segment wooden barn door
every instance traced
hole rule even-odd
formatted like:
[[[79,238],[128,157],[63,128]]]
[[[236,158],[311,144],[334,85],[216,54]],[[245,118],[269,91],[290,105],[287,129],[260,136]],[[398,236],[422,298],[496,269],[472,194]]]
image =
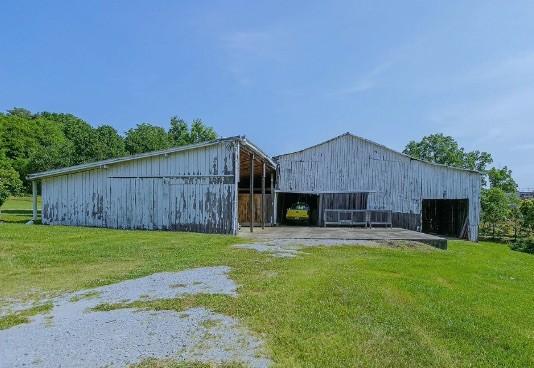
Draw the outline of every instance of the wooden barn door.
[[[249,194],[241,193],[238,196],[238,220],[241,225],[249,225],[250,217],[250,199]],[[272,194],[265,194],[265,222],[266,226],[270,226],[273,220],[273,209]],[[261,212],[261,194],[254,194],[253,201],[254,199],[254,224],[257,226],[261,226],[261,219],[262,221]]]

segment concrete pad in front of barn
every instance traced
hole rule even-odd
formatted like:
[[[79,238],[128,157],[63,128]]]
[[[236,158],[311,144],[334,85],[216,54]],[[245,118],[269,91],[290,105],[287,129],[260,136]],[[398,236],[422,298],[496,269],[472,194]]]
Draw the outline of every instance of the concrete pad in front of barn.
[[[438,248],[446,249],[448,240],[433,235],[397,228],[371,228],[337,227],[286,226],[277,226],[261,228],[257,226],[252,233],[248,228],[242,228],[238,235],[242,238],[246,239],[247,243],[234,245],[238,248],[247,249],[268,253],[276,257],[291,258],[303,253],[303,249],[308,247],[331,246],[355,246],[378,247],[415,247],[430,250]]]

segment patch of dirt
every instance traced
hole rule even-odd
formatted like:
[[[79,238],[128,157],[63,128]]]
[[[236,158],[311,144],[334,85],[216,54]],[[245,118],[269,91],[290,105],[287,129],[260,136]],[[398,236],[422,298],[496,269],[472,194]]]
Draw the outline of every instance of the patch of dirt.
[[[275,257],[288,258],[293,258],[299,255],[304,255],[303,249],[313,247],[352,246],[377,247],[402,248],[418,248],[426,250],[435,250],[430,246],[419,242],[411,241],[397,240],[381,241],[359,240],[315,239],[277,239],[273,240],[255,243],[239,244],[233,246],[237,248],[253,250],[259,252],[268,253]]]

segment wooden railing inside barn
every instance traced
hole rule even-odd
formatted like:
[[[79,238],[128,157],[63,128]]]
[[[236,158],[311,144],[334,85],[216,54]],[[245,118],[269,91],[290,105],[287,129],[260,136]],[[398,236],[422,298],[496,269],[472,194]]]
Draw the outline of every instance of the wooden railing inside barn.
[[[334,209],[324,209],[324,226],[333,225],[357,226],[372,227],[377,225],[389,227],[392,227],[392,210],[356,210]]]

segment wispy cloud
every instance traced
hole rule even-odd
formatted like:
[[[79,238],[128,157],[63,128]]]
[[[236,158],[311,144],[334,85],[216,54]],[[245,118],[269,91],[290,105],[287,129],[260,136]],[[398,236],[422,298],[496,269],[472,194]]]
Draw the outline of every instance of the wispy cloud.
[[[275,52],[275,47],[278,41],[275,32],[261,31],[238,31],[223,35],[221,39],[223,47],[229,51],[234,53],[238,53],[242,56],[248,57],[273,58],[277,58],[277,53]]]
[[[477,66],[465,75],[461,77],[466,81],[482,81],[486,82],[490,81],[494,81],[510,83],[525,82],[525,77],[531,80],[534,79],[534,51],[530,51],[508,57],[503,59]]]
[[[253,80],[257,77],[257,70],[275,63],[280,63],[284,62],[284,57],[287,53],[287,37],[284,37],[282,33],[274,29],[272,30],[263,30],[237,31],[224,34],[220,39],[220,43],[227,58],[227,66],[228,70],[240,84],[245,85],[251,84]]]
[[[490,98],[484,98],[475,103],[469,103],[449,104],[431,112],[430,119],[440,127],[450,131],[455,131],[457,136],[476,136],[478,142],[502,141],[514,139],[520,142],[526,140],[531,141],[534,134],[534,88],[526,88],[502,93]]]
[[[421,93],[426,94],[442,93],[453,90],[461,90],[481,88],[486,90],[482,92],[489,93],[496,91],[501,92],[505,89],[511,89],[524,88],[534,82],[534,50],[514,55],[509,55],[502,58],[480,63],[460,71],[455,71],[438,74],[433,74],[427,78],[414,78],[411,88]]]
[[[518,151],[530,151],[534,152],[534,143],[526,143],[524,144],[518,144],[512,147],[511,146],[511,150]]]
[[[378,85],[381,76],[390,69],[393,64],[393,61],[388,61],[379,64],[366,73],[356,78],[353,83],[330,91],[329,95],[350,95],[365,92],[374,88]]]
[[[476,77],[483,86],[488,86],[488,92],[484,94],[479,91],[469,96],[470,87],[466,87],[461,95],[469,102],[448,103],[438,109],[434,109],[430,114],[430,122],[439,130],[457,137],[471,149],[482,149],[492,153],[497,166],[507,165],[512,167],[516,179],[521,183],[534,183],[534,176],[530,160],[525,160],[525,157],[534,157],[534,86],[518,75],[524,72],[529,59],[516,60],[495,64],[494,68],[481,69]],[[513,65],[522,66],[514,72]],[[516,82],[512,83],[511,78],[517,78]],[[472,82],[473,75],[468,76]]]
[[[358,75],[347,75],[343,82],[339,83],[339,87],[331,89],[327,94],[331,96],[348,96],[365,92],[385,86],[389,82],[388,78],[393,75],[393,68],[399,69],[405,62],[410,60],[414,53],[427,42],[427,37],[423,35],[419,35],[406,41],[403,43],[384,51],[382,55],[381,62],[379,62],[368,70]]]

